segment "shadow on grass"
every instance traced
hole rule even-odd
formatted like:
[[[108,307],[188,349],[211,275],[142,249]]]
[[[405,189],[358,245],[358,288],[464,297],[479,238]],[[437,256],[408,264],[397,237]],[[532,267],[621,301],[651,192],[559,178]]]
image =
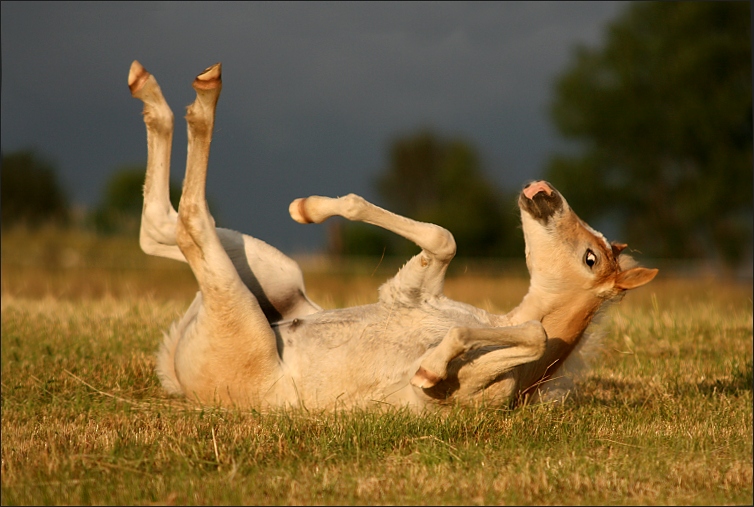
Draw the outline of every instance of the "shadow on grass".
[[[583,384],[577,397],[582,402],[591,403],[608,406],[618,405],[632,407],[641,407],[651,403],[658,393],[658,386],[650,382],[643,382],[639,380],[632,380],[596,377]],[[752,359],[735,365],[732,373],[722,378],[711,379],[703,379],[696,382],[680,381],[664,386],[667,393],[674,397],[681,397],[699,395],[706,397],[711,397],[723,395],[732,396],[751,395],[753,388]]]
[[[697,383],[696,386],[699,392],[709,396],[718,393],[733,395],[739,395],[744,394],[747,390],[751,395],[754,381],[752,359],[743,364],[739,364],[730,377],[725,379],[709,380],[706,379]]]

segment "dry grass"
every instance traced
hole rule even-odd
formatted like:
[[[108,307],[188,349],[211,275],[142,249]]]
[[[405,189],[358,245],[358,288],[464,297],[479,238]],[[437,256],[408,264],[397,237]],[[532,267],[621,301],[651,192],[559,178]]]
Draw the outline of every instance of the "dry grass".
[[[262,415],[253,411],[201,409],[163,394],[154,373],[153,353],[164,329],[186,308],[197,288],[189,271],[182,265],[140,255],[133,240],[50,232],[46,235],[3,235],[2,250],[2,504],[136,503],[359,504],[486,504],[490,503],[611,504],[747,504],[752,497],[752,284],[731,281],[662,278],[630,295],[604,315],[602,353],[566,404],[456,410],[419,417],[404,411],[323,413],[282,412]],[[308,271],[306,279],[310,294],[327,307],[372,302],[385,273]],[[525,278],[459,273],[446,282],[447,295],[492,310],[508,310],[526,291]]]

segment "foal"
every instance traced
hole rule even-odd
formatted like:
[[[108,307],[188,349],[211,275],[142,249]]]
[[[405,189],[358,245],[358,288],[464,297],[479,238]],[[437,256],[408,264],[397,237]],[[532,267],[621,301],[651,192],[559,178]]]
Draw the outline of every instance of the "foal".
[[[353,194],[338,198],[314,196],[294,200],[288,208],[293,219],[301,223],[319,223],[335,215],[385,228],[417,244],[422,249],[379,289],[379,302],[369,305],[325,311],[307,297],[300,266],[278,250],[253,237],[215,226],[205,198],[206,175],[216,107],[222,86],[220,63],[206,69],[193,83],[197,99],[187,108],[188,148],[185,179],[178,212],[170,205],[168,189],[173,116],[154,77],[134,60],[127,80],[133,96],[143,101],[148,150],[140,244],[145,253],[188,262],[201,289],[184,316],[170,327],[158,354],[157,372],[166,390],[205,403],[266,408],[292,406],[327,408],[380,404],[407,405],[417,409],[447,403],[506,402],[552,376],[576,346],[602,304],[652,280],[658,270],[631,266],[621,252],[626,245],[611,243],[577,217],[561,194],[546,181],[533,182],[524,187],[518,200],[526,245],[526,261],[532,280],[522,303],[505,315],[497,315],[443,296],[444,275],[457,249],[452,235],[445,228],[395,215]]]

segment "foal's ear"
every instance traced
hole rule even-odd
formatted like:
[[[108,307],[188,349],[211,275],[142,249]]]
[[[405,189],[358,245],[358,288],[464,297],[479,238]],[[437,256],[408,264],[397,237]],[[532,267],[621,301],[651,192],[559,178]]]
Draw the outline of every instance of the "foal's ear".
[[[614,258],[617,258],[620,254],[627,246],[627,244],[615,242],[611,242],[611,247]]]
[[[626,290],[633,289],[644,285],[654,279],[658,272],[658,269],[652,269],[639,267],[635,267],[618,273],[616,277],[614,286],[619,289]]]

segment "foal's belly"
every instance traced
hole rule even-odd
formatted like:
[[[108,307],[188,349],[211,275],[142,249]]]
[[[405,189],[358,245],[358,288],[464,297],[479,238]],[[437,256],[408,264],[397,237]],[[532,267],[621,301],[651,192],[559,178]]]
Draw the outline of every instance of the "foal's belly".
[[[397,404],[423,404],[429,399],[421,390],[410,385],[410,381],[428,351],[438,345],[453,326],[488,327],[490,322],[466,310],[464,305],[445,304],[444,300],[435,300],[426,304],[410,307],[377,303],[372,305],[320,312],[300,319],[278,324],[277,329],[281,346],[281,355],[286,374],[296,386],[297,395],[312,406],[326,406],[341,403],[346,406],[368,402],[383,402]]]

